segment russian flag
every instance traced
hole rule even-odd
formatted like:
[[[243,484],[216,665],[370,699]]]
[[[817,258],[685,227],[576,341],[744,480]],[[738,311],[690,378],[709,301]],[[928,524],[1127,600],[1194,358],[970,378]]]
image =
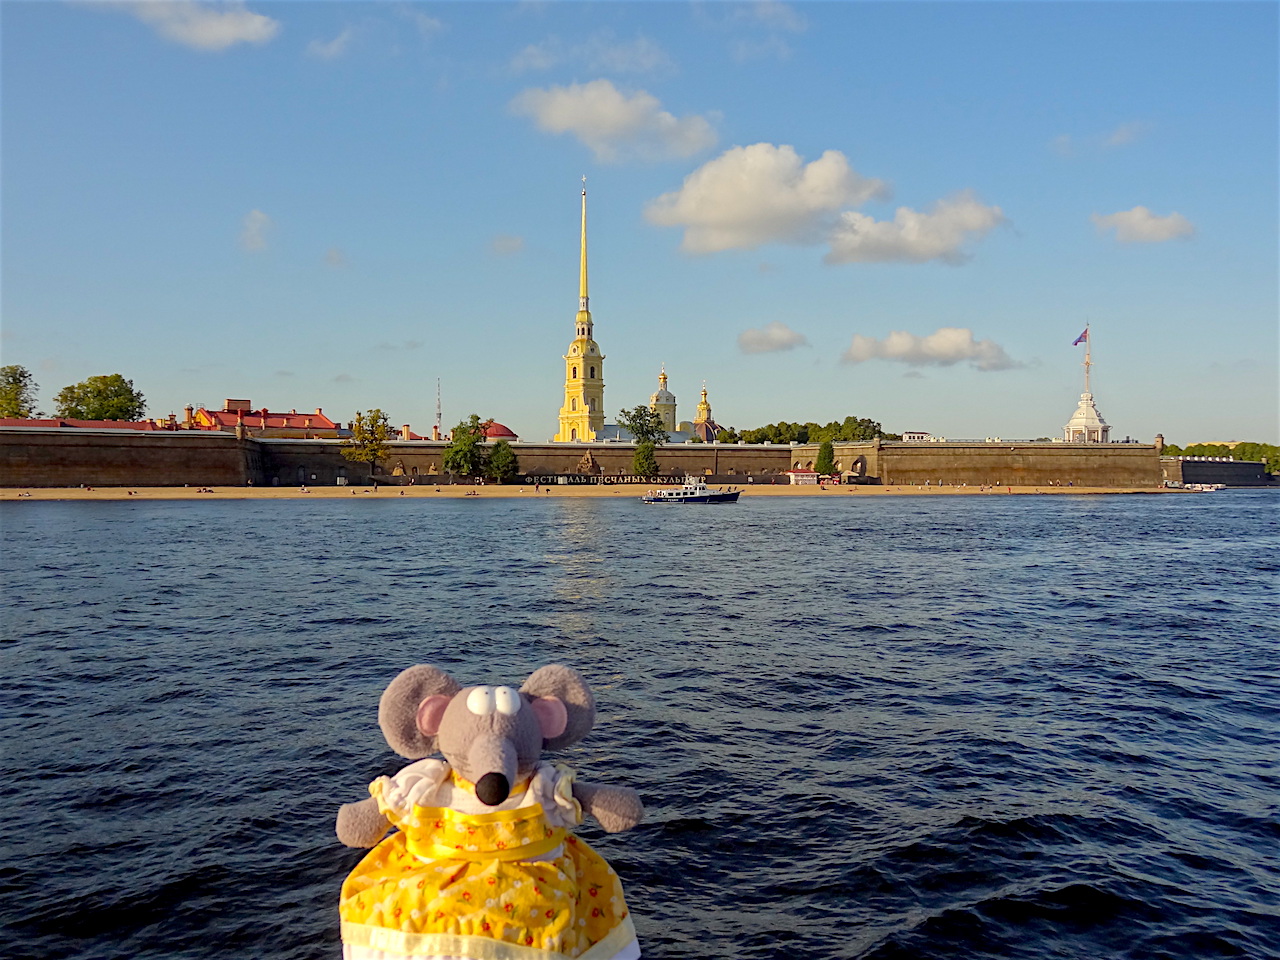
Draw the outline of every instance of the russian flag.
[[[1080,345],[1079,344],[1088,340],[1088,328],[1086,327],[1085,331],[1077,338],[1073,341],[1072,346]]]

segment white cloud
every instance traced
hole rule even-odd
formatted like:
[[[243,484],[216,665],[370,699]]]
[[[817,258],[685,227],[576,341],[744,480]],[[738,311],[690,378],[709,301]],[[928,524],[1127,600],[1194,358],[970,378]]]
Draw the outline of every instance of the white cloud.
[[[344,54],[353,34],[351,27],[345,27],[337,37],[330,41],[312,40],[306,48],[309,55],[322,59],[334,59]]]
[[[444,24],[439,20],[424,13],[407,4],[396,7],[398,14],[413,22],[424,39],[430,39],[440,32],[444,30]]]
[[[514,73],[542,71],[570,62],[590,72],[621,74],[645,74],[674,71],[674,63],[664,50],[647,37],[639,36],[629,41],[618,41],[611,31],[602,31],[579,44],[568,46],[556,36],[549,37],[540,43],[527,46],[511,59],[509,66]]]
[[[806,338],[783,323],[775,320],[760,329],[749,329],[742,332],[738,338],[739,349],[744,353],[750,354],[776,352],[790,350],[798,346],[807,344]]]
[[[525,242],[523,236],[513,235],[496,235],[490,243],[491,253],[498,256],[512,256],[523,251]]]
[[[678,118],[663,110],[659,101],[647,92],[639,91],[629,97],[617,90],[609,80],[598,79],[585,84],[526,90],[512,101],[511,107],[516,113],[530,116],[541,130],[557,134],[570,133],[592,150],[598,160],[608,162],[619,160],[624,152],[651,159],[689,156],[712,146],[717,138],[708,120],[696,115]]]
[[[783,30],[789,32],[804,32],[808,26],[808,20],[792,6],[775,0],[755,0],[755,2],[734,7],[734,18],[739,21],[747,21],[771,29]]]
[[[971,192],[963,192],[950,198],[938,201],[930,212],[921,212],[902,207],[897,210],[892,221],[877,221],[867,215],[854,211],[844,212],[831,239],[831,248],[826,258],[829,263],[875,262],[904,261],[918,263],[935,260],[956,264],[968,259],[961,248],[968,239],[982,237],[996,226],[1006,221],[999,207],[983,205]]]
[[[616,73],[649,73],[672,69],[674,65],[668,56],[657,44],[645,37],[640,37],[628,42],[616,42],[610,35],[603,34],[588,41],[583,52],[593,71]]]
[[[1104,140],[1104,145],[1110,147],[1124,146],[1135,142],[1145,136],[1154,127],[1151,123],[1144,121],[1132,121],[1121,124],[1110,133]]]
[[[1059,156],[1068,157],[1073,155],[1075,150],[1073,138],[1068,134],[1063,134],[1054,138],[1050,144],[1050,149]]]
[[[1114,229],[1116,240],[1122,243],[1155,243],[1193,236],[1195,228],[1187,218],[1176,212],[1163,217],[1153,214],[1147,207],[1139,205],[1129,210],[1107,215],[1093,214],[1091,218],[1099,233]]]
[[[509,65],[512,72],[521,73],[548,70],[562,62],[566,56],[563,46],[557,39],[551,38],[541,44],[529,44],[513,57]]]
[[[1137,120],[1121,123],[1109,132],[1104,134],[1095,133],[1080,137],[1074,137],[1070,134],[1062,134],[1051,140],[1049,146],[1052,151],[1062,157],[1071,157],[1081,154],[1095,154],[1103,150],[1127,146],[1137,142],[1147,136],[1154,128],[1154,124],[1148,121]]]
[[[244,217],[240,239],[240,244],[246,250],[254,252],[264,250],[267,245],[266,234],[272,226],[272,219],[260,210],[255,209]]]
[[[786,37],[807,31],[809,24],[807,18],[794,6],[774,0],[757,0],[757,2],[728,4],[704,4],[696,6],[699,18],[705,25],[729,34],[729,51],[734,60],[740,63],[767,58],[786,60],[792,56],[794,50]]]
[[[654,225],[684,227],[683,249],[695,253],[754,248],[769,243],[822,243],[839,208],[887,196],[889,187],[884,181],[863,177],[853,170],[843,154],[832,149],[807,165],[791,146],[760,143],[745,147],[734,147],[687,176],[681,190],[661,195],[648,206],[646,216]]]
[[[1007,355],[1002,347],[990,340],[975,341],[971,329],[944,327],[929,335],[922,337],[903,331],[895,331],[881,341],[855,333],[850,346],[840,358],[847,363],[859,363],[875,359],[904,363],[913,366],[949,366],[966,361],[979,371],[993,371],[1009,369],[1022,366]]]
[[[239,43],[263,44],[274,38],[280,29],[280,23],[266,16],[251,12],[238,0],[222,3],[200,3],[193,0],[130,0],[111,4],[110,8],[122,10],[149,26],[164,38],[198,50],[220,51]]]

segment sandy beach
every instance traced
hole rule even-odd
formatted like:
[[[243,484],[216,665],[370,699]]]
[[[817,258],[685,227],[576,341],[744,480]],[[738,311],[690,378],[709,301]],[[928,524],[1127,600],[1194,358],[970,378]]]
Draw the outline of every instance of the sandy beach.
[[[427,485],[385,486],[239,487],[180,487],[0,488],[0,501],[25,500],[135,500],[344,498],[359,497],[438,499],[472,497],[492,498],[609,497],[639,498],[651,487],[643,484],[574,484],[536,487],[529,485]],[[1043,486],[957,487],[948,486],[864,485],[835,486],[748,484],[742,486],[742,500],[762,496],[843,497],[913,496],[1068,495],[1139,494],[1181,492],[1162,488],[1139,489]]]

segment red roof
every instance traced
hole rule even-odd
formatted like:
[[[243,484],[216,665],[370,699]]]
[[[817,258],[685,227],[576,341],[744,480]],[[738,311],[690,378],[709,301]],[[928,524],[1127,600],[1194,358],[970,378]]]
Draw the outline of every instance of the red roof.
[[[497,440],[501,439],[512,440],[518,440],[518,436],[506,426],[493,420],[485,429],[485,438],[488,440]]]
[[[272,412],[264,409],[255,411],[249,410],[218,411],[202,408],[198,413],[213,423],[203,429],[232,430],[241,422],[248,428],[268,429],[329,430],[336,430],[338,425],[327,417],[318,408],[314,413],[282,412]]]

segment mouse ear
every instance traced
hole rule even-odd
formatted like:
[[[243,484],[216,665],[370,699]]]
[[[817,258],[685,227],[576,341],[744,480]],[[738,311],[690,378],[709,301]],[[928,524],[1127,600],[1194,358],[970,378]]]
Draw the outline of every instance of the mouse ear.
[[[555,698],[562,703],[567,715],[563,732],[554,737],[544,738],[544,749],[554,750],[563,748],[579,741],[591,730],[595,717],[595,703],[590,689],[583,677],[575,670],[563,665],[555,664],[541,667],[528,677],[520,690],[534,699],[534,710],[539,711],[536,702],[539,697]]]
[[[462,689],[461,685],[442,669],[428,665],[416,665],[403,671],[388,685],[381,698],[379,712],[379,723],[387,742],[395,752],[409,759],[419,759],[430,756],[436,749],[435,731],[424,732],[419,723],[420,709],[428,699],[435,697],[451,698]]]

